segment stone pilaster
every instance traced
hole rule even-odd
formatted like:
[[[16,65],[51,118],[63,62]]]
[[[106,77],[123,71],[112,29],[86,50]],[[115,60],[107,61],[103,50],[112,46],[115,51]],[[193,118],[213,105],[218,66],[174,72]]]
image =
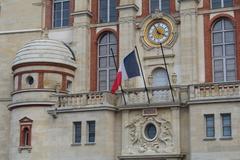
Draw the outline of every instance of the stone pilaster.
[[[90,40],[90,27],[91,13],[89,9],[90,7],[90,0],[78,1],[79,0],[75,1],[75,11],[71,14],[74,16],[73,33],[73,46],[76,58],[77,67],[75,79],[73,85],[73,91],[76,92],[89,90],[89,74],[90,76],[89,70]]]
[[[180,55],[181,76],[180,78],[181,84],[185,84],[196,83],[198,80],[198,51],[197,44],[198,40],[197,31],[197,9],[198,1],[196,0],[180,0],[180,19],[181,23],[180,32],[180,51],[181,57]]]

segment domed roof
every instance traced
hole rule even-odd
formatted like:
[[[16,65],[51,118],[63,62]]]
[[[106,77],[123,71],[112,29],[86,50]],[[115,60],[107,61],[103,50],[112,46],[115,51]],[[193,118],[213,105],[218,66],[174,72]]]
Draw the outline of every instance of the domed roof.
[[[12,65],[13,67],[17,65],[22,64],[37,62],[43,62],[63,64],[74,67],[75,69],[75,58],[74,54],[70,48],[65,44],[62,42],[55,40],[46,39],[42,39],[40,40],[34,40],[24,45],[24,47],[18,51]]]

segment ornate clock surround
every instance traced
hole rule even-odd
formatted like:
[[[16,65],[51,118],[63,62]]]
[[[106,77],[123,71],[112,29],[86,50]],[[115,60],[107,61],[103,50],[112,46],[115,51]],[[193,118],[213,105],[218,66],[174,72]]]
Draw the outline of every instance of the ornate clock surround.
[[[167,38],[167,39],[162,42],[162,46],[166,48],[172,48],[176,41],[177,37],[177,21],[172,17],[170,15],[158,12],[155,13],[150,15],[145,18],[144,19],[141,23],[138,24],[138,28],[140,28],[140,40],[146,50],[150,50],[155,48],[160,47],[160,44],[157,44],[149,40],[149,29],[154,25],[158,23],[162,23],[166,25],[169,29],[169,34]],[[162,34],[161,32],[160,34]]]

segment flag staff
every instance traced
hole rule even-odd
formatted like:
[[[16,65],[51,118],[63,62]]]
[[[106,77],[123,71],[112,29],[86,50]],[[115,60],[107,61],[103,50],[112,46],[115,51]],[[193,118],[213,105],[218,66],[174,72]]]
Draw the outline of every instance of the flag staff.
[[[113,57],[114,63],[116,70],[117,73],[118,69],[117,65],[113,51],[112,47],[111,50],[111,52]],[[123,98],[125,106],[127,103],[126,104],[126,99],[124,93],[124,91],[121,84],[120,87]]]
[[[160,47],[162,52],[164,63],[165,68],[167,73],[168,83],[169,81],[169,86],[170,88],[173,101],[174,103],[175,101],[172,89],[172,85],[171,84],[169,75],[167,66],[165,57],[162,44],[160,41]]]
[[[147,87],[146,86],[145,78],[143,72],[143,71],[141,63],[139,56],[137,47],[135,45],[136,54],[137,52],[137,57],[139,62],[141,73],[143,77],[143,79],[145,90],[147,94],[148,102],[148,104],[150,104],[150,100]]]

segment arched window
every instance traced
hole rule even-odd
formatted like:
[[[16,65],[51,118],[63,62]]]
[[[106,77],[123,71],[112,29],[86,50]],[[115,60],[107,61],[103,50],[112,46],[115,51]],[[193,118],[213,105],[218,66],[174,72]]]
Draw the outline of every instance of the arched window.
[[[154,13],[157,8],[159,10],[166,13],[170,13],[170,0],[150,0],[150,12],[153,13]]]
[[[115,59],[117,59],[117,42],[116,38],[113,33],[109,32],[106,32],[108,33],[104,33],[99,39],[98,44],[98,89],[99,91],[110,90],[113,83],[116,77],[116,68],[114,62],[113,56],[111,52],[111,47],[115,56]]]
[[[213,74],[213,78],[214,82],[232,81],[236,80],[236,66],[235,35],[233,25],[230,21],[224,18],[219,20],[215,23],[214,24],[212,28],[212,54]]]
[[[154,70],[152,74],[153,77],[152,84],[153,87],[162,86],[168,86],[169,84],[166,70],[163,68],[158,68]]]

